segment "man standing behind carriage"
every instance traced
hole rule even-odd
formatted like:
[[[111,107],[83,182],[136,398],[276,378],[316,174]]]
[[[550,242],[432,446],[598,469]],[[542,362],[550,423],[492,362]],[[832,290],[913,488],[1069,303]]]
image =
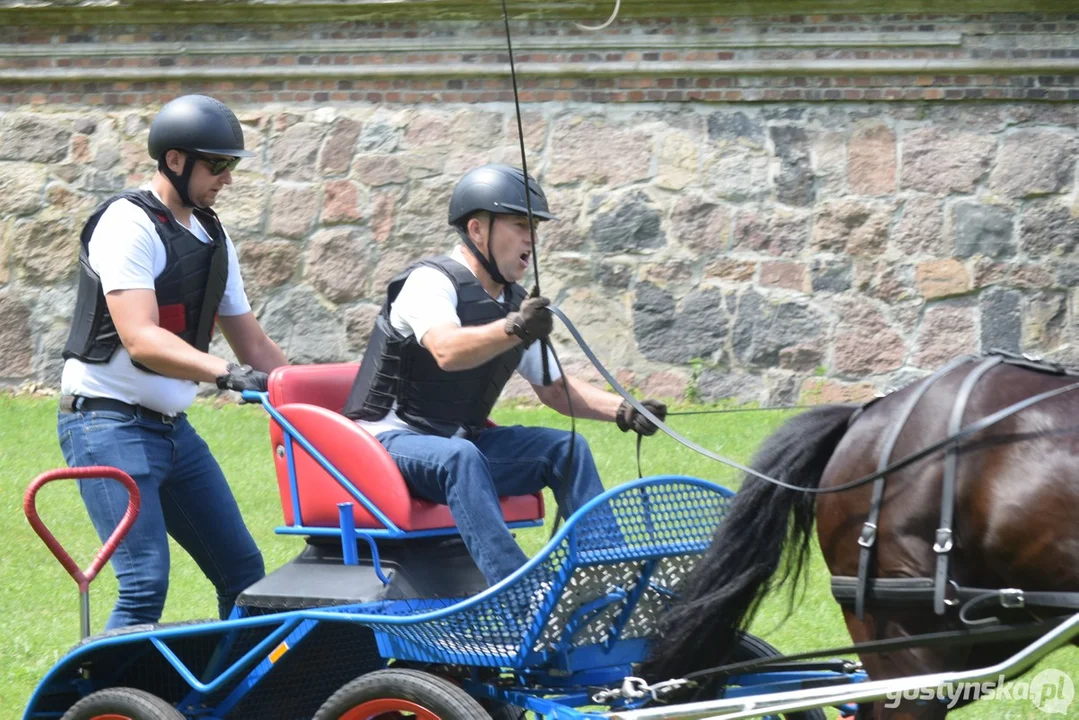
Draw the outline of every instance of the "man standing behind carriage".
[[[142,502],[137,520],[111,559],[119,581],[119,597],[106,629],[158,621],[165,603],[169,573],[169,534],[189,553],[216,588],[220,615],[227,617],[239,592],[264,576],[263,557],[247,529],[220,467],[185,415],[202,381],[236,391],[266,389],[267,372],[288,362],[279,347],[267,336],[253,315],[245,293],[234,246],[211,207],[231,179],[231,170],[251,152],[245,150],[241,126],[232,111],[214,98],[192,94],[168,102],[151,124],[148,149],[158,168],[149,185],[106,200],[90,217],[81,235],[80,279],[74,320],[66,346],[57,434],[68,466],[114,466],[128,473],[138,485]],[[128,506],[127,490],[118,482],[103,479],[79,480],[80,493],[102,542],[108,537]],[[215,323],[219,327],[243,366],[207,353]]]
[[[487,165],[470,171],[457,184],[450,200],[449,221],[462,240],[450,255],[421,260],[393,279],[344,412],[379,440],[394,460],[414,495],[448,505],[470,554],[490,585],[498,583],[528,560],[505,525],[498,496],[525,495],[550,487],[566,513],[572,513],[604,490],[587,442],[578,435],[572,444],[570,432],[538,427],[485,427],[487,417],[515,369],[530,382],[541,402],[563,414],[570,414],[569,393],[574,416],[617,423],[622,430],[650,436],[657,428],[620,397],[559,373],[553,355],[543,342],[554,327],[547,297],[527,297],[519,282],[529,267],[532,249],[523,172],[503,165]],[[532,214],[537,221],[554,220],[541,187],[529,177]],[[662,420],[667,410],[662,403],[646,399],[647,408]],[[546,351],[549,375],[546,382],[542,352]]]

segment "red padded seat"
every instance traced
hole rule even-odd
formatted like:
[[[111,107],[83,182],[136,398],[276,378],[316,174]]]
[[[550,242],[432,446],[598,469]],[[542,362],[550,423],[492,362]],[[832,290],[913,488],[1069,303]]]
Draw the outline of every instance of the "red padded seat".
[[[452,529],[456,526],[448,507],[411,496],[405,482],[391,457],[377,440],[351,420],[340,414],[359,368],[358,362],[329,364],[284,366],[271,373],[268,386],[270,403],[316,450],[399,528],[406,531]],[[379,529],[385,527],[351,495],[294,438],[292,446],[295,463],[300,514],[298,519],[293,507],[283,429],[271,418],[270,433],[285,524],[335,528],[339,526],[338,502],[353,502],[356,527],[360,529]],[[507,522],[540,521],[544,516],[543,495],[537,494],[501,498],[503,514]]]

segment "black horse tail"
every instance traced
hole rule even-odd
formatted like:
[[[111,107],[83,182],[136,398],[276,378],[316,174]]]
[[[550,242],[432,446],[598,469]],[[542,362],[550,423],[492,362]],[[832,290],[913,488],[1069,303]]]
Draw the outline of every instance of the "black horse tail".
[[[793,576],[790,613],[798,578],[806,566],[814,520],[815,495],[784,488],[747,474],[707,552],[679,586],[679,598],[666,613],[651,648],[651,655],[641,674],[653,680],[682,677],[688,672],[727,663],[736,646],[736,635],[750,623],[763,596]],[[814,408],[791,419],[765,441],[752,461],[752,469],[790,484],[808,488],[818,487],[827,463],[846,430],[857,405],[830,405]],[[783,571],[775,578],[789,540]]]

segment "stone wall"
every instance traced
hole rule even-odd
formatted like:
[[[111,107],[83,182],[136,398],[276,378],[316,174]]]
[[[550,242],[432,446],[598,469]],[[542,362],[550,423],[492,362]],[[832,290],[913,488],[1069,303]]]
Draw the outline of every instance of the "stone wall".
[[[865,398],[931,370],[957,354],[996,347],[1079,363],[1075,294],[1079,243],[1078,15],[1014,14],[648,18],[631,13],[598,38],[551,19],[515,23],[529,168],[544,186],[561,221],[542,227],[540,283],[619,377],[653,395],[779,403]],[[261,322],[296,363],[358,359],[387,280],[411,260],[453,245],[444,219],[451,186],[466,169],[488,160],[519,164],[516,122],[504,72],[478,79],[474,69],[504,65],[498,25],[485,21],[357,20],[335,26],[296,22],[249,25],[58,26],[44,22],[5,26],[0,5],[0,378],[56,384],[73,302],[78,230],[93,206],[116,190],[145,181],[154,168],[145,151],[149,122],[162,102],[184,92],[210,92],[236,107],[257,160],[242,163],[218,208],[238,247],[249,293]],[[593,378],[565,331],[557,342],[565,365]],[[299,71],[272,81],[267,57]],[[394,68],[379,79],[362,78],[362,66]],[[442,50],[408,49],[415,35]],[[614,77],[610,64],[635,68]],[[588,41],[604,52],[574,50]]]

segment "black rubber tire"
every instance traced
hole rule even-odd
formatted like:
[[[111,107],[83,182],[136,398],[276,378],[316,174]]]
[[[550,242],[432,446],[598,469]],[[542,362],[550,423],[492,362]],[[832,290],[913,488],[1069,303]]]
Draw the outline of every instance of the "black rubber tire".
[[[517,706],[509,705],[499,705],[496,707],[489,703],[485,703],[488,715],[494,720],[525,720],[527,711]]]
[[[762,639],[744,632],[739,638],[739,645],[729,662],[740,662],[771,657],[777,657],[782,655],[779,650]],[[821,707],[808,710],[784,715],[785,720],[827,720],[827,715]]]
[[[99,690],[83,698],[74,705],[62,716],[62,720],[89,720],[106,715],[119,715],[135,720],[184,720],[185,716],[174,707],[162,699],[146,691],[124,687],[116,687]]]
[[[313,720],[338,720],[345,713],[366,702],[381,699],[398,699],[412,702],[435,714],[442,720],[474,720],[487,717],[487,713],[479,703],[462,689],[448,680],[422,671],[390,668],[365,674],[347,683],[325,702],[315,714]]]

